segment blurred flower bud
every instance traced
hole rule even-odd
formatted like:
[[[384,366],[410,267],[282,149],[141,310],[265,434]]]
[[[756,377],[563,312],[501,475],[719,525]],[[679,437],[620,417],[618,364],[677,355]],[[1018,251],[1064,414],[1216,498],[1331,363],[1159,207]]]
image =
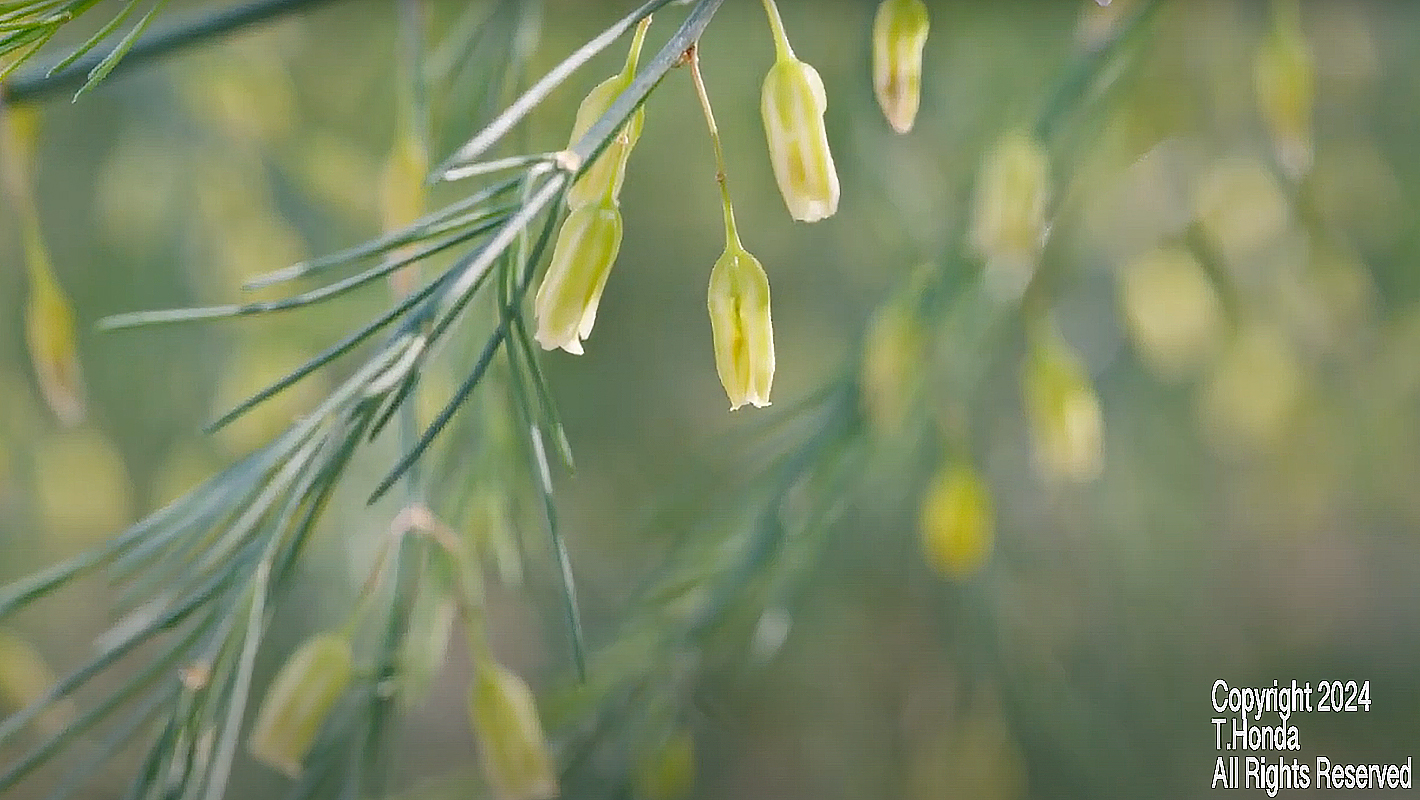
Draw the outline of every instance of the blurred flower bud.
[[[401,662],[403,666],[400,699],[407,709],[425,699],[447,661],[447,648],[451,637],[456,608],[445,581],[437,579],[431,574],[428,578],[431,585],[421,590],[411,612],[403,645]]]
[[[920,511],[920,534],[924,556],[931,567],[945,577],[962,578],[972,575],[982,567],[989,556],[994,535],[994,512],[989,490],[976,471],[965,464],[944,467],[928,486]]]
[[[681,729],[674,732],[645,758],[641,761],[633,777],[634,795],[638,800],[678,800],[689,795],[695,779],[695,762],[693,738],[688,730]]]
[[[25,309],[26,336],[38,384],[45,401],[63,425],[76,425],[86,414],[85,393],[79,360],[75,316],[67,297],[52,270],[47,251],[34,220],[30,220],[26,232],[25,245],[30,287]]]
[[[1256,56],[1254,78],[1260,113],[1271,137],[1280,165],[1292,178],[1299,178],[1310,170],[1312,162],[1312,115],[1314,96],[1314,69],[1312,56],[1301,30],[1295,2],[1288,6],[1280,6],[1273,30],[1266,36]]]
[[[30,643],[19,637],[0,629],[0,712],[23,709],[46,695],[56,682],[56,677],[42,656]],[[77,716],[72,699],[64,698],[51,704],[35,718],[35,725],[46,734],[58,733],[71,724]]]
[[[1003,299],[1014,299],[1025,287],[1033,274],[1047,235],[1046,213],[1051,191],[1050,167],[1048,158],[1041,145],[1033,136],[1023,132],[1012,132],[1003,137],[984,158],[977,180],[972,225],[972,244],[986,262],[985,279],[995,295]]]
[[[566,196],[569,208],[600,202],[607,197],[614,201],[619,197],[629,156],[641,133],[645,116],[644,107],[636,109],[627,123],[620,128],[602,152],[574,183]],[[631,85],[650,18],[646,17],[638,26],[623,71],[599,84],[589,93],[578,109],[568,147],[574,146],[609,109],[616,99]]]
[[[1218,360],[1198,399],[1198,412],[1212,443],[1226,455],[1244,455],[1254,451],[1264,451],[1294,430],[1292,424],[1305,391],[1305,371],[1287,337],[1271,323],[1250,322],[1239,329]]]
[[[1142,255],[1125,267],[1120,278],[1120,295],[1128,331],[1144,361],[1163,378],[1179,378],[1194,370],[1214,353],[1222,333],[1222,313],[1217,293],[1202,267],[1188,251],[1174,247],[1156,249]]]
[[[531,690],[520,677],[499,665],[490,662],[480,665],[469,696],[471,722],[478,739],[482,768],[495,796],[501,800],[547,800],[558,795],[558,787],[549,752]]]
[[[1099,403],[1084,367],[1077,354],[1051,329],[1037,334],[1024,366],[1025,406],[1029,421],[1036,466],[1045,477],[1084,483],[1097,477],[1103,465],[1103,425]]]
[[[711,270],[708,295],[708,307],[711,321],[717,369],[734,411],[747,403],[757,407],[768,406],[775,364],[768,280],[760,262],[733,239]]]
[[[926,358],[926,338],[915,312],[914,297],[891,300],[883,304],[870,318],[864,336],[860,382],[862,399],[866,413],[873,426],[885,434],[900,431],[906,419],[913,400],[920,388],[922,366]]]
[[[303,762],[330,712],[350,684],[353,670],[353,660],[349,641],[339,634],[325,633],[310,638],[294,652],[275,677],[267,691],[248,740],[248,749],[255,759],[293,778],[299,777]]]
[[[767,3],[776,41],[777,58],[762,84],[761,112],[767,136],[769,155],[778,186],[792,217],[798,221],[813,222],[832,216],[836,212],[839,196],[839,184],[827,137],[823,116],[826,110],[826,96],[821,78],[814,68],[794,56],[773,3]]]
[[[873,31],[873,70],[875,94],[886,118],[897,133],[905,133],[912,129],[919,105],[922,70],[922,55],[929,28],[928,12],[923,0],[882,0],[876,12]]]
[[[622,217],[615,203],[604,197],[602,203],[575,207],[562,224],[551,260],[535,298],[536,339],[545,350],[560,348],[572,354],[583,354],[582,341],[589,336],[594,324],[601,294],[620,247],[622,235]]]
[[[425,179],[429,168],[427,151],[417,135],[407,129],[398,134],[381,173],[379,193],[379,207],[382,229],[387,232],[396,231],[414,222],[424,213],[427,190]],[[396,296],[405,296],[412,288],[418,272],[417,265],[411,264],[391,274],[388,280]],[[387,257],[393,261],[407,256],[414,248],[407,246],[395,250]]]
[[[29,290],[25,308],[25,333],[37,382],[44,400],[61,423],[67,426],[79,423],[86,414],[86,400],[79,360],[75,316],[69,301],[54,272],[41,228],[32,188],[32,165],[40,120],[34,106],[4,106],[0,108],[0,165],[5,193],[18,214],[28,278]]]

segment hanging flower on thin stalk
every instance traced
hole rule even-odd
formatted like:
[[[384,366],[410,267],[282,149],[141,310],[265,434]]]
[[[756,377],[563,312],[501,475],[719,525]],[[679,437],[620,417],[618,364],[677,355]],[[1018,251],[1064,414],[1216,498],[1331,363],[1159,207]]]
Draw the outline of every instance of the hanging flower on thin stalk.
[[[352,682],[353,662],[350,643],[345,636],[334,633],[323,633],[310,638],[292,654],[270,685],[248,739],[248,749],[254,758],[294,779],[300,777],[305,759],[332,709]]]
[[[537,329],[534,337],[544,349],[561,349],[578,356],[584,352],[582,342],[591,334],[604,285],[619,251],[623,227],[621,214],[616,203],[608,195],[599,203],[579,206],[570,213],[560,229],[551,260],[535,298],[534,307]]]
[[[493,791],[493,795],[501,800],[548,800],[558,795],[558,784],[551,757],[531,689],[516,673],[490,660],[476,665],[477,674],[469,691],[469,712],[473,729],[478,738],[479,755],[484,775]]]
[[[810,65],[796,58],[786,35],[774,0],[763,0],[775,40],[777,59],[764,80],[761,98],[761,112],[767,137],[770,159],[779,189],[793,218],[800,221],[812,222],[827,218],[836,212],[839,198],[839,183],[828,141],[823,117],[827,106],[825,89],[818,72]]]
[[[886,118],[897,133],[906,133],[912,129],[919,107],[923,52],[929,29],[928,11],[923,0],[883,0],[877,9],[873,29],[873,74],[875,95]]]
[[[620,128],[602,152],[573,184],[567,195],[567,205],[571,208],[600,201],[605,196],[618,199],[630,153],[640,136],[644,122],[644,107],[638,107],[628,122]],[[577,143],[606,112],[614,102],[631,84],[635,75],[646,32],[652,19],[648,16],[638,24],[622,71],[598,85],[588,94],[579,107],[569,141],[569,149]]]
[[[715,155],[726,235],[726,248],[711,269],[707,302],[711,323],[717,371],[734,410],[748,404],[758,407],[768,406],[775,362],[768,279],[759,261],[745,249],[739,239],[727,183],[723,150],[707,92],[700,72],[697,48],[692,47],[688,53],[692,77],[705,116]]]

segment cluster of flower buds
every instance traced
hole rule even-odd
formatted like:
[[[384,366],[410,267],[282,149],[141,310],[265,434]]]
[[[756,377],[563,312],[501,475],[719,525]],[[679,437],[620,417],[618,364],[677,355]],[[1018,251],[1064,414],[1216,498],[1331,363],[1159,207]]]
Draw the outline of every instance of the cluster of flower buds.
[[[1051,189],[1049,160],[1040,142],[1028,133],[1012,131],[1003,137],[985,157],[977,179],[972,225],[972,244],[986,262],[985,277],[988,285],[999,298],[1014,298],[1022,291],[1034,273],[1048,232],[1046,218]]]
[[[472,726],[478,738],[481,765],[495,797],[505,800],[548,800],[558,795],[558,786],[551,757],[531,690],[519,676],[499,664],[484,660],[479,666],[469,694],[469,709]]]
[[[1301,28],[1296,0],[1274,4],[1275,11],[1273,25],[1260,47],[1255,60],[1255,86],[1260,113],[1271,137],[1280,166],[1293,178],[1299,178],[1310,170],[1312,162],[1312,115],[1315,83],[1313,60]]]
[[[304,761],[332,709],[349,686],[353,672],[353,659],[349,640],[344,635],[325,633],[310,638],[296,650],[283,666],[269,687],[248,740],[248,749],[254,758],[294,779],[300,776]]]
[[[1049,325],[1043,325],[1032,334],[1032,343],[1023,368],[1024,403],[1029,422],[1035,463],[1042,475],[1048,478],[1082,483],[1094,479],[1103,467],[1103,424],[1099,402],[1083,363],[1076,352]]]
[[[924,556],[930,566],[945,577],[961,579],[972,575],[984,565],[990,554],[994,535],[994,513],[990,492],[984,481],[971,466],[962,463],[945,465],[932,480],[922,502],[920,521],[921,544]]]
[[[923,0],[883,0],[877,9],[873,29],[873,78],[875,94],[885,117],[896,132],[905,133],[912,129],[919,106],[923,52],[929,29],[928,11]]]
[[[537,326],[535,337],[544,350],[561,349],[573,354],[583,354],[582,342],[591,334],[603,288],[618,254],[622,236],[622,218],[619,206],[619,196],[630,151],[639,138],[644,120],[644,109],[638,108],[591,164],[587,165],[568,191],[567,198],[571,212],[560,229],[549,266],[534,300],[534,310]],[[637,27],[623,71],[595,87],[580,105],[569,142],[569,151],[632,83],[650,17],[645,17]]]
[[[827,101],[822,79],[814,68],[796,57],[785,32],[774,0],[764,0],[775,39],[776,60],[762,84],[761,110],[772,168],[781,194],[792,217],[798,221],[813,222],[827,218],[836,212],[839,198],[839,182],[828,142],[824,119]]]

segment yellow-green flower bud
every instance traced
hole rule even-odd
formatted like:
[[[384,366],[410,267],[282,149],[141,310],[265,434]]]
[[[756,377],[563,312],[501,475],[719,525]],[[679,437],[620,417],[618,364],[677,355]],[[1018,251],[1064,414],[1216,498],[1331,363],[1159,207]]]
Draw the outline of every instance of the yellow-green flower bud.
[[[602,203],[575,207],[562,224],[551,260],[535,298],[534,308],[537,325],[535,337],[542,347],[549,350],[559,348],[573,354],[583,354],[582,341],[590,335],[605,282],[619,250],[622,236],[622,217],[615,203],[605,197]]]
[[[1103,424],[1099,403],[1084,366],[1075,352],[1052,331],[1037,333],[1031,352],[1026,359],[1023,378],[1026,411],[1029,419],[1034,456],[1037,467],[1045,477],[1084,483],[1096,477],[1103,467]]]
[[[919,106],[923,51],[929,30],[928,12],[924,0],[883,0],[876,11],[873,32],[873,70],[875,95],[887,119],[897,133],[906,133],[912,128]]]
[[[674,732],[667,739],[640,761],[633,777],[634,796],[640,800],[678,800],[689,795],[695,780],[695,759],[693,738],[688,730],[682,729]]]
[[[331,710],[349,686],[354,669],[349,640],[332,632],[311,637],[296,650],[281,669],[269,687],[248,740],[248,749],[255,759],[294,778],[300,777],[303,762]]]
[[[921,380],[921,367],[927,356],[927,337],[914,307],[915,296],[889,300],[872,315],[864,335],[860,381],[863,404],[869,420],[880,433],[891,434],[901,430],[920,388]]]
[[[629,155],[640,136],[644,122],[644,108],[638,108],[626,124],[620,128],[602,152],[574,183],[566,196],[569,208],[599,202],[606,198],[616,200],[619,196]],[[578,109],[568,147],[574,146],[608,110],[620,94],[631,85],[650,18],[646,17],[637,27],[625,66],[620,73],[602,82],[589,93]]]
[[[1314,95],[1314,68],[1312,56],[1296,18],[1297,10],[1293,4],[1289,13],[1281,13],[1272,31],[1267,35],[1256,56],[1254,77],[1259,110],[1273,143],[1279,163],[1286,172],[1295,178],[1309,172],[1312,162],[1312,118]]]
[[[734,410],[748,403],[756,407],[768,406],[775,363],[768,280],[760,262],[740,245],[737,240],[732,240],[712,269],[709,282],[708,307],[711,321],[717,370]]]
[[[990,493],[982,478],[969,466],[961,464],[943,468],[933,479],[924,497],[920,514],[920,534],[924,557],[932,568],[946,577],[963,578],[975,573],[983,566],[990,554],[994,535],[994,513]]]
[[[22,709],[46,695],[56,682],[56,677],[41,654],[26,640],[0,629],[0,713]],[[46,734],[58,733],[72,724],[78,714],[71,698],[63,698],[51,704],[37,716],[34,722],[38,730]]]
[[[1175,247],[1164,247],[1147,252],[1127,265],[1120,276],[1120,295],[1129,334],[1145,362],[1164,378],[1180,378],[1197,369],[1214,354],[1222,337],[1223,327],[1222,307],[1216,291],[1203,268],[1187,250]]]
[[[547,800],[558,795],[558,787],[546,741],[531,690],[516,674],[496,664],[487,663],[479,667],[469,695],[471,723],[479,741],[480,758],[485,777],[497,797],[503,800]]]
[[[1013,297],[1023,290],[1035,270],[1047,234],[1046,215],[1051,189],[1049,160],[1039,142],[1026,132],[1011,132],[999,141],[984,159],[977,181],[972,226],[972,242],[977,251],[986,261],[986,279],[998,296]]]
[[[814,222],[831,216],[836,212],[839,196],[839,183],[829,146],[823,117],[827,106],[825,90],[820,76],[812,66],[796,58],[783,31],[777,10],[772,3],[767,3],[776,41],[777,58],[762,84],[761,113],[766,132],[770,159],[778,186],[792,217],[799,221]]]

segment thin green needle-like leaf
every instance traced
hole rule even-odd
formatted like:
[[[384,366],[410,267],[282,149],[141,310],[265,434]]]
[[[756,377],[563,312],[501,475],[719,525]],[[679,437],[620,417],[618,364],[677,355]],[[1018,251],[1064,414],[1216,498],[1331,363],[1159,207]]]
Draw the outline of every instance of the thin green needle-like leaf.
[[[490,274],[489,268],[498,254],[506,250],[516,237],[547,204],[565,195],[566,175],[559,174],[549,181],[500,231],[479,256],[460,271],[450,270],[448,275],[456,278],[444,295],[456,298],[427,336],[431,345],[453,321]],[[412,447],[373,491],[368,502],[373,503],[387,491],[420,458],[482,378],[508,332],[510,319],[506,313],[486,344],[469,375]],[[518,288],[518,303],[530,283],[537,259],[545,248],[557,216],[550,214]]]
[[[457,235],[444,239],[407,256],[384,263],[317,289],[287,298],[238,304],[135,312],[114,315],[101,319],[98,324],[102,330],[117,330],[150,325],[249,316],[291,310],[322,302],[366,285],[411,264],[454,246],[472,240],[497,228],[503,221],[495,218]]]
[[[528,433],[529,460],[532,462],[541,497],[544,522],[557,571],[561,605],[573,655],[573,660],[579,681],[586,681],[586,661],[585,642],[570,559],[558,522],[549,467],[540,426],[536,422],[528,387],[517,362],[516,348],[509,348],[509,356],[513,364],[514,394],[523,425]],[[505,313],[516,313],[505,308]]]
[[[204,427],[204,431],[210,434],[220,429],[261,403],[284,390],[339,357],[351,351],[363,341],[430,296],[447,279],[447,274],[429,282],[417,292],[412,293],[400,303],[375,320],[318,354],[284,377],[248,398],[220,417]]]
[[[148,666],[118,689],[107,691],[104,701],[35,747],[23,758],[0,775],[0,794],[7,790],[54,754],[120,707],[141,691],[160,679],[169,676],[172,665],[185,655],[203,631],[202,625],[196,625],[180,640],[150,662]]]
[[[547,73],[486,127],[464,145],[449,159],[435,170],[435,175],[443,175],[453,168],[473,161],[499,141],[570,75],[636,25],[642,19],[667,4],[671,0],[651,0],[612,25],[570,55]]]
[[[470,213],[479,206],[517,186],[521,178],[511,178],[486,188],[465,199],[422,217],[404,228],[331,254],[302,262],[252,278],[243,284],[243,289],[251,290],[305,277],[324,270],[383,253],[446,231],[442,226],[468,213],[458,224],[470,223],[511,212],[512,208],[504,206],[478,213]]]
[[[120,752],[131,745],[141,729],[153,723],[162,711],[166,710],[176,698],[180,690],[180,684],[174,683],[153,692],[123,722],[112,729],[105,738],[81,764],[67,771],[66,779],[56,787],[46,800],[66,800],[85,787],[86,782],[98,777],[99,771]]]
[[[156,0],[149,11],[145,14],[104,59],[91,70],[84,84],[74,95],[75,100],[105,78],[136,43],[158,13],[166,4],[167,0]]]
[[[247,703],[256,656],[261,642],[265,619],[270,563],[268,555],[258,568],[253,586],[244,640],[231,696],[225,699],[226,713],[217,743],[215,756],[210,765],[204,800],[220,800],[226,789],[227,780],[239,738],[241,723]]]
[[[137,7],[139,0],[129,0],[121,11],[117,14],[91,37],[72,52],[47,70],[46,76],[51,76],[57,72],[69,66],[111,35],[132,13]]]
[[[233,577],[230,572],[219,576],[154,619],[106,649],[84,666],[54,684],[45,695],[0,723],[0,742],[6,741],[53,703],[67,696],[94,676],[111,666],[155,634],[179,624],[201,606],[219,593]]]

